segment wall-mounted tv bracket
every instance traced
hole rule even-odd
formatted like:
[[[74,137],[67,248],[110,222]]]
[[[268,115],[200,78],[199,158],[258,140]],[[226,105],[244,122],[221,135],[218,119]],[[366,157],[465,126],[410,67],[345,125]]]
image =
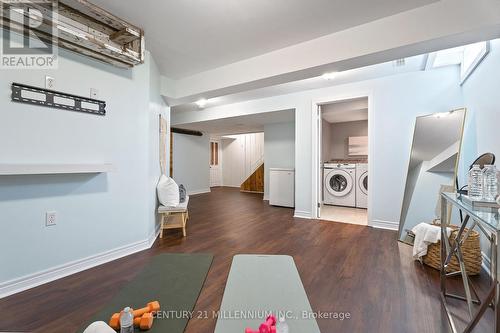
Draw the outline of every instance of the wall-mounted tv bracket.
[[[13,102],[23,103],[54,108],[87,113],[104,116],[106,113],[106,102],[104,101],[88,98],[32,86],[16,83],[12,83],[11,87],[12,91],[11,98]]]

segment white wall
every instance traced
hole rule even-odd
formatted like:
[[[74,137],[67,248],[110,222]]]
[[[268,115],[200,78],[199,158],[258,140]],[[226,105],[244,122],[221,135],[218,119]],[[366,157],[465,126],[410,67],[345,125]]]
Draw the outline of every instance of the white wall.
[[[399,220],[415,117],[422,115],[454,109],[463,105],[462,93],[458,84],[459,80],[458,68],[448,67],[425,72],[417,72],[397,75],[355,83],[266,98],[206,109],[202,112],[186,112],[178,115],[173,119],[173,123],[188,123],[192,121],[202,121],[240,115],[290,109],[295,109],[296,138],[295,153],[296,185],[295,199],[297,216],[311,217],[315,208],[313,201],[312,139],[313,101],[339,100],[369,95],[370,110],[369,137],[373,159],[370,164],[370,181],[371,223],[397,229]]]
[[[222,182],[223,186],[234,187],[238,187],[261,165],[264,160],[264,133],[253,133],[227,136],[221,137],[221,150]]]
[[[352,136],[368,136],[368,121],[364,120],[360,121],[356,121],[337,123],[332,123],[330,126],[330,150],[328,155],[330,159],[347,159],[351,158],[357,159],[362,158],[367,156],[348,156],[348,138]]]
[[[264,160],[265,164],[264,175],[264,199],[268,201],[269,193],[269,168],[295,168],[295,123],[292,122],[285,123],[269,124],[264,126]]]
[[[159,75],[151,57],[147,54],[146,63],[129,70],[121,70],[60,49],[58,70],[2,70],[0,78],[0,163],[113,163],[118,171],[107,174],[38,175],[26,176],[0,176],[0,205],[2,228],[0,235],[0,249],[2,265],[0,272],[0,295],[19,290],[89,266],[100,260],[109,260],[114,256],[148,247],[155,234],[155,187],[160,171],[158,163],[158,113],[168,116],[169,110],[159,96]],[[45,74],[55,78],[56,89],[77,95],[88,96],[91,87],[98,89],[100,99],[105,100],[107,113],[105,117],[10,102],[10,83],[15,82],[44,87]],[[47,211],[57,211],[57,226],[45,227],[45,215]]]
[[[205,132],[202,136],[197,136],[173,133],[173,179],[179,184],[184,184],[189,194],[193,194],[210,192],[210,171],[209,167],[210,155],[210,150],[209,146],[210,138]]]

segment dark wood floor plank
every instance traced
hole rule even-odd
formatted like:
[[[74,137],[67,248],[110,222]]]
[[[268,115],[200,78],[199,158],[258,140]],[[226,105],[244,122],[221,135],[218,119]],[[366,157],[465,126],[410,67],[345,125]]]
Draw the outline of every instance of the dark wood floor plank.
[[[191,197],[187,238],[182,238],[180,232],[170,231],[150,249],[0,300],[0,331],[31,331],[49,333],[72,333],[136,275],[129,267],[143,267],[155,254],[167,252],[203,252],[215,254],[214,260],[195,308],[196,311],[218,312],[233,255],[244,253],[285,254],[293,255],[314,312],[348,312],[352,316],[349,320],[317,319],[322,332],[393,332],[397,333],[450,332],[439,299],[439,272],[413,261],[411,257],[411,248],[396,241],[395,232],[354,225],[322,221],[312,221],[293,218],[293,210],[270,206],[262,200],[262,195],[239,192],[239,189],[215,188],[211,193]],[[185,333],[208,333],[214,330],[216,318],[203,319],[193,318],[188,323]],[[492,315],[489,310],[486,318],[474,332],[491,332]],[[483,285],[487,285],[486,278],[482,276],[473,280]],[[460,302],[454,302],[458,306],[464,307]]]

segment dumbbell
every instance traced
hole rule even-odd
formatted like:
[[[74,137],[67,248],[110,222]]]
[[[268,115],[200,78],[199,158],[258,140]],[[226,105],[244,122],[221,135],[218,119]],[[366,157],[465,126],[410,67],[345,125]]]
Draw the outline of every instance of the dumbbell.
[[[152,328],[154,318],[152,313],[148,312],[147,312],[142,315],[142,316],[134,318],[134,327],[138,327],[142,330],[148,330]],[[117,313],[113,314],[108,325],[112,328],[116,330],[120,329],[120,317],[121,313]]]
[[[139,327],[142,330],[148,330],[152,328],[154,318],[152,313],[148,312],[146,312],[140,317],[138,317],[134,318],[134,325],[135,327]]]
[[[148,302],[147,306],[140,309],[134,310],[133,313],[134,318],[137,317],[141,317],[143,314],[148,313],[154,313],[160,310],[160,305],[158,301]]]
[[[254,330],[250,328],[245,328],[245,333],[276,333],[276,319],[273,315],[266,317],[266,321],[259,326],[259,330]]]
[[[160,305],[158,301],[152,301],[154,302],[149,302],[146,307],[140,309],[134,310],[133,309],[133,314],[134,318],[139,317],[146,313],[153,313],[159,311],[160,307]],[[120,325],[119,324],[121,312],[113,314],[109,322],[109,326],[110,326],[115,329],[119,329]]]

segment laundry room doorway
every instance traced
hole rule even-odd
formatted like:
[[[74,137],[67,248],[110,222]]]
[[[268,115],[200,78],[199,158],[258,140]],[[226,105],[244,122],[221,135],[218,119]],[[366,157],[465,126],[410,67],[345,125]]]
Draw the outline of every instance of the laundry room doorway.
[[[314,189],[315,196],[313,204],[316,209],[315,219],[361,225],[369,225],[369,186],[370,182],[369,173],[369,97],[361,96],[352,98],[313,103],[313,107],[316,109],[314,126],[316,130],[314,165],[315,174]]]

